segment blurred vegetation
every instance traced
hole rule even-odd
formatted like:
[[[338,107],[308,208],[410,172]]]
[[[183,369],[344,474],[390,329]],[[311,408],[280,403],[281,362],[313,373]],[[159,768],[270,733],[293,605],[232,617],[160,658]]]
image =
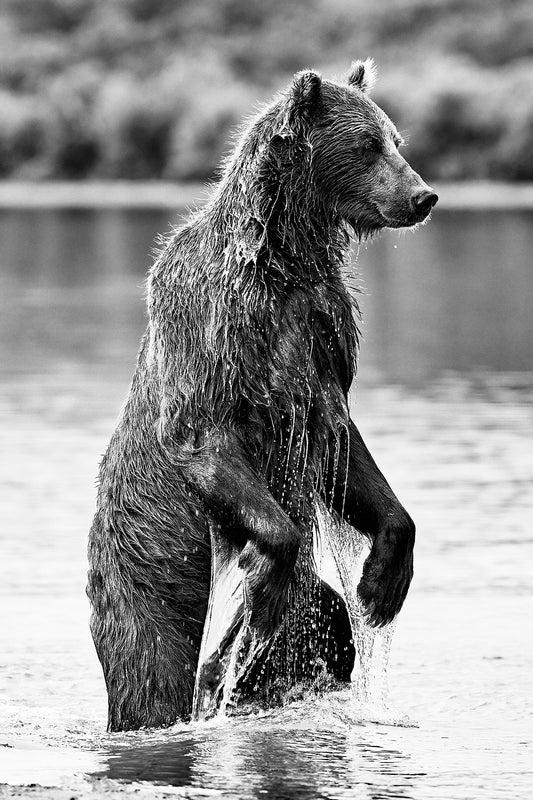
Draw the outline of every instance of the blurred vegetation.
[[[327,76],[344,74],[354,57],[374,56],[381,76],[373,95],[410,139],[405,155],[427,178],[533,180],[533,5],[530,0],[359,0],[172,0],[3,0],[0,6],[0,176],[32,180],[55,178],[205,179],[212,176],[237,123],[305,66],[317,67]]]

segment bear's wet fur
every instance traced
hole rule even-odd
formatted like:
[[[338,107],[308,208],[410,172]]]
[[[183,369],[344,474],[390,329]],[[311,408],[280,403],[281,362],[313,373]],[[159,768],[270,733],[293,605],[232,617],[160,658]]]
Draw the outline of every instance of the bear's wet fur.
[[[210,590],[211,535],[221,536],[240,552],[245,624],[268,641],[278,631],[270,657],[271,674],[295,683],[326,668],[337,680],[349,680],[354,653],[348,618],[342,600],[318,580],[313,567],[312,538],[318,501],[367,535],[373,544],[358,591],[373,625],[388,622],[400,609],[411,579],[414,526],[376,466],[348,415],[348,392],[354,375],[358,345],[358,307],[342,280],[351,236],[364,237],[386,226],[414,225],[424,216],[413,208],[412,193],[428,189],[395,151],[399,138],[391,122],[366,94],[373,73],[369,62],[355,63],[345,84],[322,80],[316,72],[304,72],[246,127],[207,205],[167,239],[148,278],[148,322],[129,395],[100,469],[98,505],[90,535],[88,592],[92,605],[91,629],[108,688],[110,731],[169,725],[190,717],[201,641]],[[268,681],[269,669],[263,666],[253,682]],[[317,607],[325,621],[315,628]]]

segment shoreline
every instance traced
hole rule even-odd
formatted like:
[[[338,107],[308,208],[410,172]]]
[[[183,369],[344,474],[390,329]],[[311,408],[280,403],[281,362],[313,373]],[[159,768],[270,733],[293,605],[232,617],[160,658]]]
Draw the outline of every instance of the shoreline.
[[[166,181],[139,182],[131,181],[97,181],[77,182],[55,181],[32,183],[26,182],[0,181],[0,210],[49,209],[93,209],[97,210],[160,209],[175,209],[200,205],[207,199],[210,189],[210,183],[174,183]],[[533,183],[511,183],[480,181],[457,183],[437,183],[433,185],[439,196],[439,210],[533,210]]]

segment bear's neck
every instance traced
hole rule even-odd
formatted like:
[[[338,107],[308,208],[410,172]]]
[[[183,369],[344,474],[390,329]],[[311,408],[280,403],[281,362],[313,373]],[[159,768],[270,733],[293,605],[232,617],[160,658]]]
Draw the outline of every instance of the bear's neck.
[[[253,268],[269,286],[314,284],[339,274],[345,262],[350,240],[344,223],[323,201],[305,170],[292,162],[286,169],[273,168],[270,162],[251,163],[245,161],[227,171],[213,199],[210,212],[213,229],[228,231],[228,240],[225,245],[232,253],[233,265],[245,270]]]

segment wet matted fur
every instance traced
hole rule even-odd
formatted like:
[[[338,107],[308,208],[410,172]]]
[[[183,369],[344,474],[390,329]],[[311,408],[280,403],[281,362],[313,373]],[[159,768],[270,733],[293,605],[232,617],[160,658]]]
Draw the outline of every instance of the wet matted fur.
[[[318,501],[369,537],[373,545],[358,589],[373,624],[389,622],[401,607],[411,579],[414,526],[373,461],[348,413],[348,392],[354,376],[358,345],[358,307],[342,280],[351,236],[365,237],[385,226],[412,226],[426,217],[432,204],[413,201],[431,192],[396,150],[401,138],[391,122],[366,94],[374,74],[370,62],[355,63],[345,84],[323,80],[316,72],[304,72],[245,128],[207,205],[167,239],[148,277],[148,322],[129,396],[100,468],[98,506],[90,535],[88,592],[92,605],[91,629],[108,688],[110,730],[169,725],[189,717],[210,587],[210,537],[214,531],[240,552],[246,624],[266,641],[282,626],[271,655],[273,673],[296,681],[326,666],[339,680],[348,680],[354,652],[345,608],[315,576],[312,558],[312,535]],[[314,627],[317,612],[327,623]]]

